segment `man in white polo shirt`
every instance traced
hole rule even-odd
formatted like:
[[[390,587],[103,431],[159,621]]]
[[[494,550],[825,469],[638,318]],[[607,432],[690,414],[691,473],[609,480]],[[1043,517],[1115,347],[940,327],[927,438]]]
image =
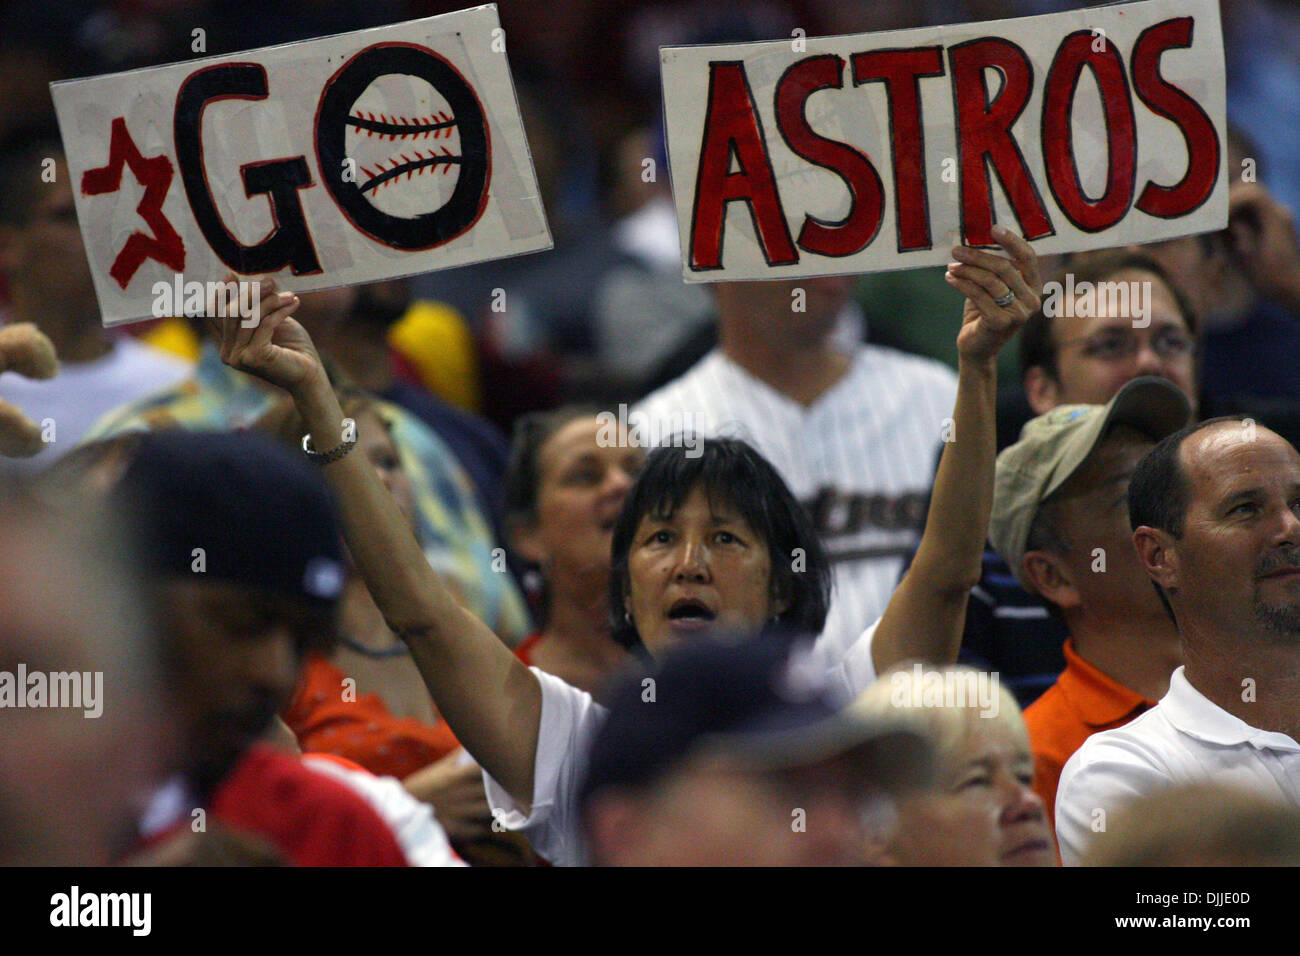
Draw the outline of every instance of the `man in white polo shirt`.
[[[1164,439],[1138,465],[1129,488],[1129,512],[1139,559],[1177,622],[1185,664],[1173,673],[1169,692],[1157,706],[1124,727],[1094,735],[1066,762],[1057,797],[1057,833],[1064,864],[1071,865],[1106,838],[1106,822],[1124,802],[1176,785],[1206,780],[1243,788],[1282,805],[1300,806],[1300,555],[1300,453],[1280,436],[1248,419],[1227,418],[1196,424]]]

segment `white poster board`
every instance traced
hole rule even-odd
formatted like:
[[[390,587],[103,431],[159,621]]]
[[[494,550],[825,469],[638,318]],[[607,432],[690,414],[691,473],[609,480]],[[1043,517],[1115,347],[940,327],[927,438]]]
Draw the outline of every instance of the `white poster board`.
[[[1041,16],[873,34],[661,49],[667,139],[686,281],[782,278],[902,269],[947,263],[952,245],[993,246],[990,227],[999,222],[1030,238],[1040,254],[1100,248],[1219,229],[1227,224],[1227,193],[1224,55],[1217,0],[1150,0]]]
[[[514,92],[495,5],[490,5],[416,21],[226,56],[51,85],[80,221],[105,326],[157,316],[158,288],[219,280],[227,271],[253,278],[276,276],[282,288],[304,291],[400,276],[551,248],[551,241]]]

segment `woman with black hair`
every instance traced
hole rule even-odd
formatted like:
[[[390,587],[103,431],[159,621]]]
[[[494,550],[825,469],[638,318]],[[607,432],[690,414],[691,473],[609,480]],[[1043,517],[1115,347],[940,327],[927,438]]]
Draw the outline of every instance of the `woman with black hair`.
[[[777,624],[782,632],[814,636],[822,632],[829,605],[832,579],[829,562],[807,515],[771,464],[746,442],[735,438],[704,439],[689,450],[671,446],[653,450],[613,530],[610,593],[614,638],[626,647],[654,657],[675,643],[702,632],[751,634]]]
[[[444,718],[487,774],[489,802],[507,827],[525,829],[536,850],[554,864],[584,862],[578,806],[585,753],[604,712],[589,695],[542,671],[524,666],[481,622],[457,603],[422,554],[383,485],[363,460],[350,455],[343,417],[308,333],[290,316],[298,300],[271,287],[262,303],[263,322],[252,330],[228,319],[220,330],[224,362],[288,390],[310,428],[310,439],[337,500],[352,553],[389,625],[404,638]],[[826,563],[790,492],[763,459],[740,441],[705,442],[699,465],[688,458],[701,446],[665,448],[653,454],[615,529],[612,607],[625,641],[634,636],[652,657],[681,639],[722,631],[758,635],[771,621],[819,628],[827,605]],[[961,363],[952,437],[942,456],[927,528],[914,564],[875,631],[871,657],[879,670],[897,657],[955,652],[968,588],[977,579],[992,493],[996,355],[1040,300],[1036,260],[1028,244],[1002,229],[998,238],[1012,259],[961,246],[947,272],[948,281],[968,297],[958,341]]]

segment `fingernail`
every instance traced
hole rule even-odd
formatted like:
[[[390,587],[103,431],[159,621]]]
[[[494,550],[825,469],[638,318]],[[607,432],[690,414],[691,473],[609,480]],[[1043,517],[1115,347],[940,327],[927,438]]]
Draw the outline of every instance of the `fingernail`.
[[[278,294],[280,299],[283,301],[288,301],[296,297],[292,292],[288,291],[283,291]]]
[[[998,224],[993,226],[991,231],[993,235],[1005,238],[1011,233],[1008,228],[1000,224]]]

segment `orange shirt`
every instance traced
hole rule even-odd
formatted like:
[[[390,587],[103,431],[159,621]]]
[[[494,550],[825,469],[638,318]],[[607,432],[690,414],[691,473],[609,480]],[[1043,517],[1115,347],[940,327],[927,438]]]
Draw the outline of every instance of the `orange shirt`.
[[[1054,803],[1061,772],[1066,761],[1093,733],[1122,726],[1156,704],[1121,685],[1079,657],[1069,639],[1064,645],[1066,667],[1055,683],[1024,711],[1024,716],[1034,754],[1034,788],[1044,801],[1050,821],[1054,829]]]
[[[457,749],[460,744],[444,720],[432,725],[411,719],[394,717],[377,695],[361,695],[352,700],[343,700],[343,672],[320,655],[312,654],[305,659],[294,697],[280,715],[296,737],[303,752],[330,754],[345,758],[378,776],[392,776],[402,779]],[[542,632],[536,632],[519,645],[514,653],[527,665],[532,665],[531,652],[542,639]]]
[[[392,776],[402,779],[453,751],[460,745],[444,720],[432,725],[411,719],[393,717],[377,695],[357,695],[354,700],[343,700],[343,672],[321,656],[312,653],[305,661],[294,698],[281,715],[296,737],[303,751],[335,754],[349,759],[377,776]]]

